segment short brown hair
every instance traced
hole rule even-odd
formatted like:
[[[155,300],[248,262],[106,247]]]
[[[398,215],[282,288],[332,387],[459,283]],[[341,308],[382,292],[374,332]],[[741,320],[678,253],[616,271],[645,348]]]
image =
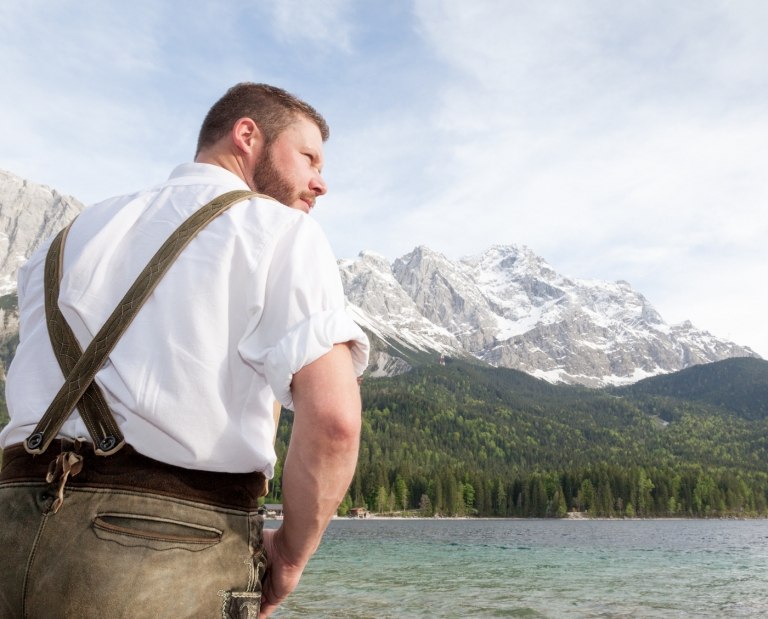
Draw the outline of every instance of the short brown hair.
[[[202,124],[198,139],[196,155],[205,148],[214,144],[224,136],[240,118],[251,118],[257,125],[263,134],[267,145],[271,144],[281,132],[296,120],[298,115],[303,115],[315,123],[320,130],[323,141],[329,138],[329,129],[325,120],[313,107],[282,89],[265,84],[242,82],[232,87],[211,107]]]

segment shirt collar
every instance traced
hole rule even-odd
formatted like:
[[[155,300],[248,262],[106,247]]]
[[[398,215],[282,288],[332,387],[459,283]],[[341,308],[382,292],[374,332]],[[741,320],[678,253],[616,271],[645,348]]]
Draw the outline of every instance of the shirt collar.
[[[189,162],[180,165],[175,168],[170,175],[169,180],[169,184],[179,185],[206,184],[214,184],[233,189],[250,189],[246,183],[240,177],[220,166],[212,164],[193,162]]]

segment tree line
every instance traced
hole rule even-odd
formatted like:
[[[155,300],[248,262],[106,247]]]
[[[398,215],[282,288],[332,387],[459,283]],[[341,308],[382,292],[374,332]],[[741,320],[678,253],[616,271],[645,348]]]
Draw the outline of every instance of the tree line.
[[[725,470],[708,470],[695,466],[675,469],[634,466],[627,468],[603,463],[586,469],[520,472],[503,477],[443,470],[431,476],[403,477],[395,472],[373,471],[364,466],[358,469],[344,507],[364,506],[377,513],[428,516],[537,517],[561,518],[573,512],[593,517],[753,517],[768,515],[768,475],[756,473],[745,475]]]
[[[356,473],[340,513],[346,513],[353,505],[379,513],[400,513],[425,516],[560,517],[576,511],[592,517],[751,517],[768,515],[768,421],[762,411],[762,392],[756,394],[754,406],[740,398],[736,412],[710,402],[655,393],[648,387],[641,391],[597,390],[548,384],[514,371],[457,362],[418,368],[402,376],[365,381],[363,385],[364,410],[360,455]],[[286,411],[278,432],[277,449],[281,457],[289,438],[291,414]],[[279,500],[279,479],[275,480],[273,500]],[[728,376],[717,378],[727,390]],[[691,374],[701,383],[701,372]]]

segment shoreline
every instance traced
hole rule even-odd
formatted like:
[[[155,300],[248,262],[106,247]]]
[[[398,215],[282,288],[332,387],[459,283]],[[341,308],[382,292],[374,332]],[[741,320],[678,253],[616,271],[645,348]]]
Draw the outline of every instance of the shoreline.
[[[465,516],[433,516],[429,517],[419,516],[370,515],[365,517],[341,516],[334,516],[331,520],[370,521],[378,520],[391,521],[407,521],[411,520],[426,521],[526,521],[530,520],[543,521],[571,521],[575,522],[586,521],[703,521],[728,520],[739,521],[768,520],[768,516],[714,516],[710,517],[696,516],[682,516],[614,517],[578,515],[559,518],[549,517],[487,517]]]

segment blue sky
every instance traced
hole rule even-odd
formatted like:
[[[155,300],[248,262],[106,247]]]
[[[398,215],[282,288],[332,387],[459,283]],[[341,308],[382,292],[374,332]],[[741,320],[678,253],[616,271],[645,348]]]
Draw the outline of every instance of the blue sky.
[[[768,355],[766,270],[768,226],[768,3],[758,0],[563,0],[559,1],[471,0],[356,1],[348,0],[181,1],[4,0],[0,5],[0,168],[89,203],[162,181],[177,163],[191,159],[201,118],[226,88],[239,81],[269,81],[306,99],[325,115],[331,126],[325,174],[330,191],[314,209],[339,257],[352,257],[365,248],[394,259],[423,244],[452,258],[476,254],[495,244],[524,244],[569,277],[630,281],[671,324],[689,319],[697,326]]]

